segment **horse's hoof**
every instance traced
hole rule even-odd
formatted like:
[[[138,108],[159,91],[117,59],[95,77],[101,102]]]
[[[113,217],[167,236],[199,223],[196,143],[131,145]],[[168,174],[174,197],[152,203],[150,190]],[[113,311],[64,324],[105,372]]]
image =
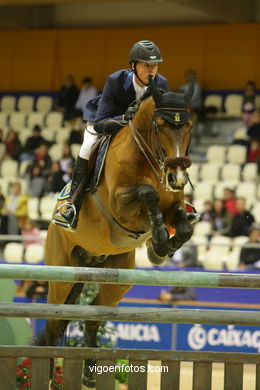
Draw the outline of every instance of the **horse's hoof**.
[[[167,260],[168,256],[162,256],[162,257],[157,254],[154,249],[153,245],[150,245],[147,249],[147,254],[149,259],[152,264],[157,266],[162,264]]]

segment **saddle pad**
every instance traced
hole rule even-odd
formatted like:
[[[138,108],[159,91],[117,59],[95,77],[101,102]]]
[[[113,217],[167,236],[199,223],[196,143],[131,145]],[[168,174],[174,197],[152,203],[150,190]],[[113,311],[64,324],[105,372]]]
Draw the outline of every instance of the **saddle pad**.
[[[111,136],[104,138],[103,142],[100,143],[93,173],[90,180],[86,183],[86,187],[85,190],[86,192],[91,191],[95,191],[97,188],[100,182],[102,175],[104,165],[107,153],[111,138]],[[70,198],[71,181],[67,183],[58,196],[58,201],[62,201]]]
[[[71,181],[67,183],[59,194],[57,199],[58,201],[62,201],[70,198]]]
[[[111,135],[109,136],[104,138],[99,146],[98,152],[95,164],[94,173],[89,183],[87,183],[86,190],[87,191],[91,190],[96,190],[99,184],[101,179],[107,153],[110,143],[112,137]]]

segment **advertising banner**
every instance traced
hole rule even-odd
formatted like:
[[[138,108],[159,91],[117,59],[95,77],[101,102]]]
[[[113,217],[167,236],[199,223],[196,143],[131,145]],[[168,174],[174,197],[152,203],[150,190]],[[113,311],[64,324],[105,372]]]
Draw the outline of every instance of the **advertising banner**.
[[[176,327],[176,349],[180,350],[226,352],[260,353],[260,328],[252,326],[226,325],[177,324]],[[189,309],[210,309],[215,310],[222,309],[230,310],[235,308],[224,308],[192,306],[182,306],[184,305],[175,307]]]

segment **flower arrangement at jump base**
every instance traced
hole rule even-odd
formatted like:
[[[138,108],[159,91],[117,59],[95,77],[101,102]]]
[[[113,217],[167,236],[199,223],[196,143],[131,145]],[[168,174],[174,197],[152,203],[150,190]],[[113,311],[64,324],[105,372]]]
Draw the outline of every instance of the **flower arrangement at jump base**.
[[[31,364],[31,359],[27,358],[26,358],[17,366],[16,371],[16,390],[25,390],[30,388],[30,384]],[[51,381],[49,389],[52,390],[62,390],[62,366],[60,361],[55,359],[54,364],[53,377]]]

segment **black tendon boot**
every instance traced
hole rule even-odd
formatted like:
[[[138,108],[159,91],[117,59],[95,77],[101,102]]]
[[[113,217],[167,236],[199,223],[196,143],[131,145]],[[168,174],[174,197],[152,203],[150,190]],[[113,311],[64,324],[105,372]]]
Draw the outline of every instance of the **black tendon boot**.
[[[64,204],[62,205],[67,206],[66,212],[60,212],[58,207],[56,214],[51,222],[71,231],[75,231],[77,226],[79,212],[81,207],[84,195],[84,191],[85,187],[84,179],[86,179],[88,170],[88,160],[82,158],[78,156],[75,166],[72,178],[71,188],[70,193],[72,199],[74,195],[78,190],[78,192],[75,197],[71,203]]]

